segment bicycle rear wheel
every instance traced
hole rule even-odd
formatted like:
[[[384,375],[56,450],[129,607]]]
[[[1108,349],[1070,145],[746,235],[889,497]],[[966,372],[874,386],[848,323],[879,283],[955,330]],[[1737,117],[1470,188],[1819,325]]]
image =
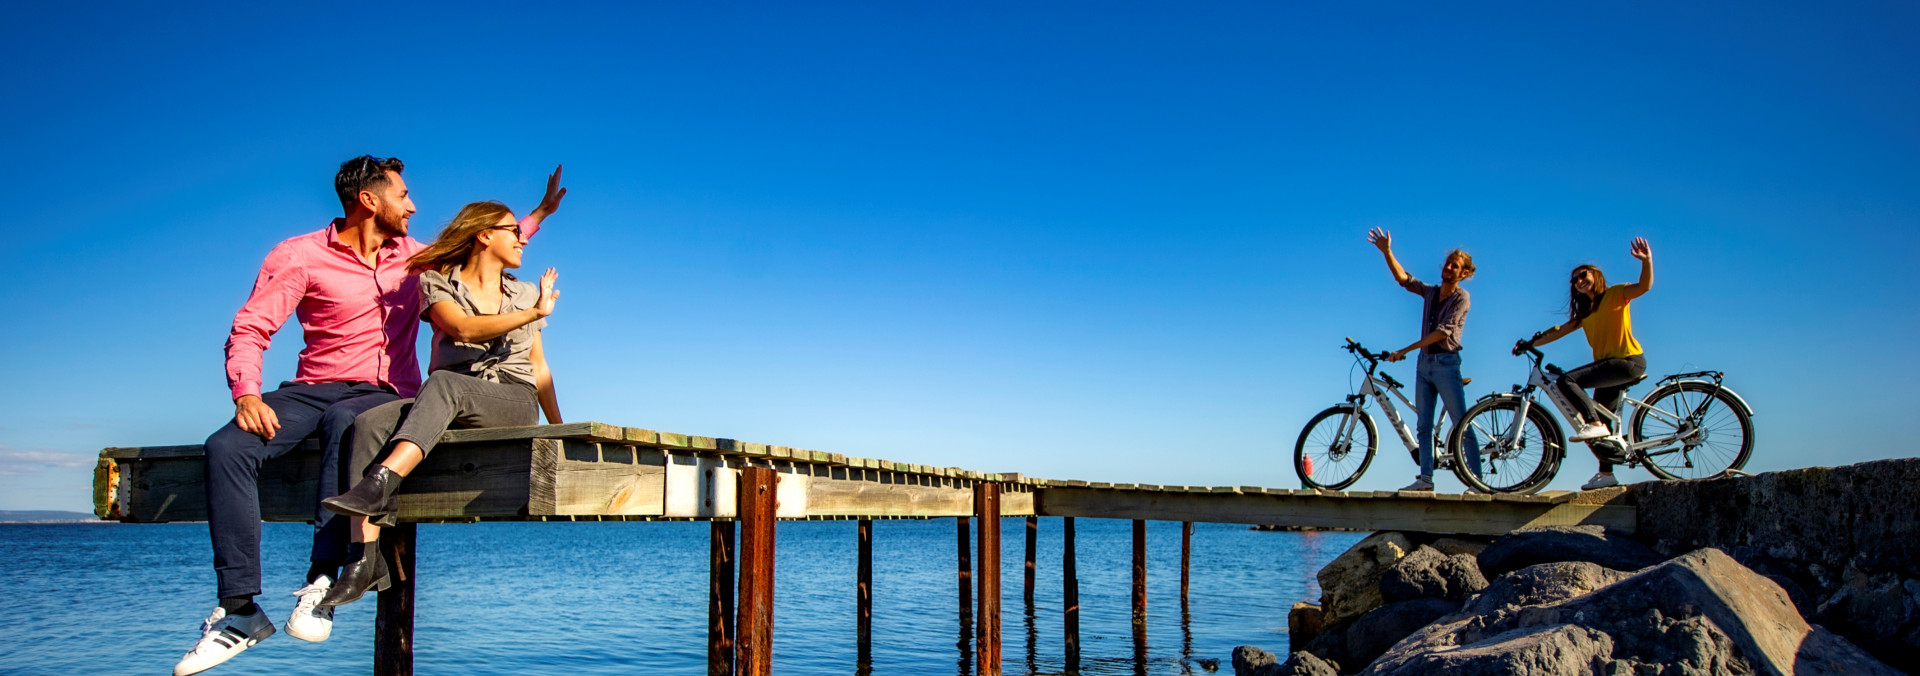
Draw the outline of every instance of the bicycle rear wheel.
[[[1315,415],[1301,432],[1294,449],[1294,468],[1304,487],[1340,490],[1354,483],[1367,468],[1377,449],[1376,425],[1369,414],[1355,406],[1342,404],[1331,407]]]
[[[1639,451],[1649,471],[1663,480],[1694,480],[1718,477],[1743,467],[1749,458],[1754,442],[1752,422],[1746,408],[1730,391],[1705,381],[1680,381],[1665,385],[1648,396],[1645,407],[1636,408],[1631,420],[1633,439],[1640,441],[1671,437],[1675,443]]]
[[[1559,426],[1547,412],[1537,404],[1529,406],[1524,419],[1520,417],[1521,398],[1509,395],[1483,399],[1468,410],[1460,424],[1454,426],[1450,434],[1454,473],[1464,483],[1481,492],[1530,494],[1537,491],[1552,480],[1564,455],[1564,443]],[[1465,456],[1465,432],[1468,428],[1474,431],[1480,443],[1483,473],[1477,476],[1469,469]]]

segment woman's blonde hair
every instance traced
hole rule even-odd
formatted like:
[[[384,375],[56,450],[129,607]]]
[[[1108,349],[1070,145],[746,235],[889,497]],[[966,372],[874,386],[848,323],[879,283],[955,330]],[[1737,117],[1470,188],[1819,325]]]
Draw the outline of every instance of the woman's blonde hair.
[[[513,215],[510,209],[500,201],[482,201],[470,203],[463,207],[443,229],[433,242],[410,258],[408,267],[411,272],[434,270],[443,274],[450,274],[454,267],[466,263],[477,244],[476,236],[490,228],[499,227],[503,216],[509,217]]]

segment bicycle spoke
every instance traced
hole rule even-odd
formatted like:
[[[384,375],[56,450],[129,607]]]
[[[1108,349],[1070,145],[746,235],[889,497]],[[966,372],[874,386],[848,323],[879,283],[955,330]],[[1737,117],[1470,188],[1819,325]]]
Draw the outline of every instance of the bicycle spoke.
[[[1641,451],[1648,464],[1648,469],[1663,478],[1700,479],[1718,476],[1730,468],[1744,464],[1746,454],[1751,450],[1751,427],[1745,413],[1717,387],[1709,383],[1687,382],[1677,384],[1655,396],[1662,401],[1650,401],[1648,405],[1659,410],[1685,413],[1679,421],[1668,420],[1661,416],[1639,415],[1634,420],[1634,437],[1643,441],[1672,439],[1656,448]]]

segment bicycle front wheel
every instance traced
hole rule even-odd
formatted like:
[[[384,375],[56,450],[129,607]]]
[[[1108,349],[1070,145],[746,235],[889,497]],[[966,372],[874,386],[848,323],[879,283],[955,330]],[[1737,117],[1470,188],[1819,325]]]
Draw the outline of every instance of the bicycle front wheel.
[[[1754,444],[1753,426],[1746,407],[1728,390],[1703,381],[1680,381],[1663,386],[1648,397],[1645,406],[1636,409],[1631,420],[1633,438],[1638,442],[1667,439],[1672,443],[1639,451],[1650,472],[1664,480],[1694,480],[1718,477],[1743,467],[1749,458]]]
[[[1354,483],[1367,468],[1377,449],[1376,429],[1372,417],[1356,406],[1336,405],[1319,413],[1309,421],[1296,442],[1293,461],[1296,472],[1304,487],[1340,490]]]
[[[1482,400],[1469,409],[1450,433],[1454,473],[1464,483],[1481,492],[1527,494],[1536,492],[1552,480],[1564,455],[1564,443],[1558,423],[1539,404],[1531,405],[1523,419],[1520,414],[1523,399],[1516,396],[1499,396]],[[1469,428],[1476,434],[1481,457],[1482,473],[1477,476],[1472,472],[1466,458],[1467,448],[1465,433]]]

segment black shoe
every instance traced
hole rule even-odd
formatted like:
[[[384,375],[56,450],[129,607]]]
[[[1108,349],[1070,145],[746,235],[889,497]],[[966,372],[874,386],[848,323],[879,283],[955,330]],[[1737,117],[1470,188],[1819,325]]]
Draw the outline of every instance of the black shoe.
[[[325,597],[318,605],[324,607],[340,606],[360,599],[367,590],[383,591],[391,585],[391,577],[383,555],[379,551],[378,543],[365,543],[364,554],[360,559],[348,563],[341,572],[341,579],[333,584]]]
[[[345,493],[321,501],[326,508],[336,513],[354,516],[371,517],[379,526],[394,526],[394,515],[397,510],[397,502],[393,496],[404,477],[381,465],[377,465]]]

